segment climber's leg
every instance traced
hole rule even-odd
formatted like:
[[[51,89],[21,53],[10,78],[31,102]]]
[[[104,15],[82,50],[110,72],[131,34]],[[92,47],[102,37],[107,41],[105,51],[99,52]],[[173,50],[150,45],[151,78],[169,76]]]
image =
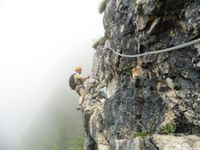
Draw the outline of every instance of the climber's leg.
[[[79,105],[83,106],[82,105],[84,100],[85,94],[85,90],[82,86],[79,91],[80,95],[79,100]]]
[[[84,87],[80,87],[79,92],[78,92],[80,96],[79,99],[79,107],[78,105],[77,110],[82,110],[83,108],[83,104],[85,95],[85,91]]]
[[[79,99],[79,105],[83,106],[82,105],[84,100],[84,96],[80,96]]]

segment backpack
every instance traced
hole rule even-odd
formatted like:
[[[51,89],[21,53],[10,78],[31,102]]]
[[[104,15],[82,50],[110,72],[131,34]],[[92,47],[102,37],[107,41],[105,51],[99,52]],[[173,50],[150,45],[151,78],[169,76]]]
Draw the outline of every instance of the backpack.
[[[69,85],[72,90],[75,90],[77,85],[76,84],[74,79],[74,75],[77,73],[75,73],[71,75],[69,79]]]

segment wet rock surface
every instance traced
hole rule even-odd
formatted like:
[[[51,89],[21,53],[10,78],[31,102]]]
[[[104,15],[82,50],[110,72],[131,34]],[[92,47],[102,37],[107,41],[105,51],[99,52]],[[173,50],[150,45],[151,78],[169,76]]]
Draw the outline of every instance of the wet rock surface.
[[[144,0],[110,0],[107,5],[104,15],[103,22],[105,30],[105,35],[107,39],[104,45],[98,46],[94,57],[93,72],[93,76],[86,87],[88,92],[85,99],[83,115],[86,134],[85,150],[120,150],[127,150],[131,149],[138,150],[179,150],[186,149],[199,150],[200,123],[200,48],[199,44],[176,51],[145,56],[138,58],[128,58],[117,56],[109,50],[110,47],[120,53],[125,54],[138,54],[174,46],[200,37],[200,0]],[[142,131],[146,131],[150,134],[144,137],[135,137],[134,134]],[[173,133],[166,133],[168,130],[167,125],[171,128],[175,126]],[[164,135],[163,130],[166,130]]]

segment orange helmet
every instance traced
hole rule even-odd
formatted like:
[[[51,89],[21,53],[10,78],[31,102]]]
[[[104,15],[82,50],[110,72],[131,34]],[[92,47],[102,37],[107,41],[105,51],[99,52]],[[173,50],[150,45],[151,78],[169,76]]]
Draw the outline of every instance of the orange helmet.
[[[77,66],[73,69],[76,71],[79,71],[83,69],[79,66]]]

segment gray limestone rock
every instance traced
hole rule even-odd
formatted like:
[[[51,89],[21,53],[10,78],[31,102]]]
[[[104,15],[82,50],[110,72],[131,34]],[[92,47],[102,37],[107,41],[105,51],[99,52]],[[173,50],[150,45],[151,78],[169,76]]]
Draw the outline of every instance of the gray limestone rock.
[[[123,54],[135,54],[148,52],[173,46],[198,38],[200,35],[200,20],[199,16],[200,12],[200,0],[138,0],[134,2],[133,0],[110,0],[105,11],[103,21],[105,33],[109,33],[108,39],[103,46],[98,46],[94,57],[93,74],[95,80],[91,80],[88,84],[88,96],[86,94],[83,115],[86,135],[85,150],[95,149],[104,150],[181,150],[199,150],[200,148],[200,85],[200,59],[199,44],[175,51],[171,52],[137,58],[126,58],[118,56],[110,51],[109,47]],[[142,136],[134,137],[135,132],[142,134],[143,131],[148,131],[148,136]]]

